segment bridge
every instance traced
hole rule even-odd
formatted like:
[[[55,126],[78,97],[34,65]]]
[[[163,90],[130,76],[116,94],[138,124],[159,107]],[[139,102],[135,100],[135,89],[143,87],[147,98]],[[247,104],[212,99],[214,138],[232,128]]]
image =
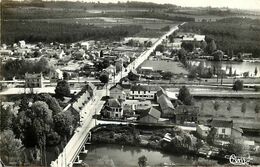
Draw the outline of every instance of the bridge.
[[[93,119],[93,115],[100,112],[101,109],[104,103],[101,99],[105,94],[106,90],[102,89],[97,93],[95,98],[96,100],[92,102],[86,107],[84,107],[80,113],[80,118],[81,116],[83,125],[77,129],[75,133],[65,147],[63,151],[54,162],[53,160],[50,167],[72,167],[76,160],[76,163],[80,163],[79,159],[77,158],[82,149],[87,141],[90,129],[92,129],[95,125],[95,120]],[[160,38],[149,48],[145,51],[137,58],[125,68],[123,68],[121,72],[114,77],[114,78],[115,79],[110,82],[108,87],[113,86],[114,84],[119,82],[121,78],[127,76],[129,71],[133,69],[135,69],[146,60],[159,44],[161,44],[163,40],[167,38],[167,36],[171,35],[174,31],[178,30],[178,26],[174,26],[176,27],[171,28],[171,30],[165,34]]]

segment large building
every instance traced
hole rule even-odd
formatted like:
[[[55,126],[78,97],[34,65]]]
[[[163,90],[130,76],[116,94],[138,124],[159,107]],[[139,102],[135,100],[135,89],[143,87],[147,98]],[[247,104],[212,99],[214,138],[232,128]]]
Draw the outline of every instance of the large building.
[[[126,98],[126,93],[124,91],[123,87],[121,85],[117,84],[116,85],[110,88],[110,96],[111,98],[125,100]]]
[[[43,86],[43,78],[42,73],[31,74],[29,73],[25,73],[25,88],[42,88]]]
[[[141,113],[143,114],[140,115],[139,122],[144,123],[158,123],[159,119],[161,115],[160,111],[156,109],[153,107],[152,107],[147,110]]]
[[[161,89],[157,86],[141,85],[133,85],[130,90],[130,98],[133,99],[147,99],[151,100],[155,99],[156,92]]]

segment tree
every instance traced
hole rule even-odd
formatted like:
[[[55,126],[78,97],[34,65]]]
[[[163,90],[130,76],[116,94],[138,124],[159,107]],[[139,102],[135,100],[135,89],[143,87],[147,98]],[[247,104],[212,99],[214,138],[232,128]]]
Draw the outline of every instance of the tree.
[[[165,50],[165,46],[161,44],[159,45],[155,48],[155,51],[158,51],[163,53]]]
[[[236,76],[237,75],[236,70],[235,70],[233,75]]]
[[[185,49],[186,51],[191,52],[194,50],[194,46],[193,43],[189,42],[183,42],[181,45],[181,47]]]
[[[109,81],[109,78],[108,74],[102,74],[99,79],[100,79],[101,82],[106,85],[106,97],[107,95],[107,85]]]
[[[31,109],[32,113],[34,116],[32,119],[32,126],[34,134],[37,139],[37,143],[40,148],[41,154],[42,156],[41,160],[45,159],[44,160],[44,164],[46,164],[46,153],[47,137],[51,129],[53,123],[52,112],[48,107],[47,103],[46,103],[42,101],[36,101],[36,102],[32,104]]]
[[[205,51],[207,47],[207,42],[205,41],[204,40],[201,44],[200,48]]]
[[[255,113],[257,114],[257,118],[260,110],[260,104],[256,104],[255,109]]]
[[[55,89],[55,93],[57,96],[58,97],[63,98],[65,95],[65,97],[69,97],[71,95],[70,90],[70,88],[68,82],[64,80],[62,80],[58,82],[56,87]]]
[[[173,74],[170,72],[163,72],[162,74],[162,78],[166,80],[170,80],[172,78]]]
[[[214,104],[214,106],[213,106],[216,113],[217,113],[218,109],[219,111],[220,105],[218,101],[215,101]]]
[[[243,90],[243,81],[241,80],[236,80],[233,85],[233,90],[237,91],[242,90]]]
[[[64,137],[69,138],[71,134],[71,130],[73,126],[72,124],[73,122],[72,116],[67,112],[63,112],[58,114],[53,117],[54,123],[54,128],[57,133],[62,137]]]
[[[35,67],[34,67],[36,72],[41,72],[45,74],[49,74],[50,70],[49,60],[48,62],[47,58],[43,57],[36,63]]]
[[[52,110],[53,114],[54,115],[55,115],[61,112],[62,110],[62,109],[59,104],[56,98],[52,97],[50,94],[44,93],[42,94],[41,94],[35,97],[35,101],[43,101],[47,103],[50,110]]]
[[[211,145],[213,145],[216,137],[217,131],[217,129],[213,127],[212,127],[209,132],[208,136],[207,137],[207,142]]]
[[[208,47],[207,50],[209,54],[212,54],[217,48],[215,41],[214,42],[213,38],[207,46]]]
[[[11,128],[13,115],[11,112],[11,108],[10,107],[4,108],[1,104],[0,109],[0,129],[1,133],[3,131]]]
[[[138,158],[138,163],[139,167],[143,167],[147,166],[147,157],[144,155]]]
[[[70,74],[68,72],[64,71],[63,74],[63,79],[65,80],[69,80],[70,78]]]
[[[196,78],[197,77],[197,73],[195,69],[190,69],[192,70],[189,70],[188,78],[192,80]]]
[[[19,139],[15,138],[14,132],[10,130],[6,130],[2,132],[1,132],[0,136],[0,140],[1,156],[1,157],[4,161],[6,156],[7,158],[7,163],[9,163],[9,161],[10,157],[14,157],[19,159],[20,153],[22,152],[23,148],[22,141]]]
[[[110,64],[109,60],[105,59],[102,63],[102,68],[105,69],[108,67],[109,67]]]
[[[103,55],[103,50],[101,50],[100,52],[100,56],[102,59]]]
[[[243,155],[245,151],[244,145],[242,143],[238,143],[232,142],[227,146],[227,151],[231,154],[235,154],[239,156],[239,155]]]
[[[204,62],[200,62],[197,68],[197,71],[199,75],[199,77],[202,77],[202,73],[203,73],[205,67],[204,66]]]
[[[228,104],[227,109],[229,112],[233,109],[232,108],[231,104]]]
[[[182,101],[185,105],[191,105],[193,104],[192,97],[189,90],[186,86],[182,86],[179,91],[178,99]]]
[[[241,107],[241,112],[243,113],[243,117],[245,117],[246,107],[246,103],[243,103]]]
[[[135,72],[130,71],[128,74],[128,76],[127,76],[130,81],[138,81],[139,79],[139,75],[134,73]]]
[[[232,71],[232,67],[230,65],[229,72],[229,76],[232,76],[233,72]]]
[[[258,71],[257,66],[256,68],[255,66],[255,70],[254,73],[256,77],[258,73]]]
[[[168,36],[169,42],[172,43],[174,42],[174,35],[172,34]]]
[[[223,59],[224,53],[222,51],[218,50],[216,52],[215,50],[212,54],[215,62],[216,61],[221,61]]]

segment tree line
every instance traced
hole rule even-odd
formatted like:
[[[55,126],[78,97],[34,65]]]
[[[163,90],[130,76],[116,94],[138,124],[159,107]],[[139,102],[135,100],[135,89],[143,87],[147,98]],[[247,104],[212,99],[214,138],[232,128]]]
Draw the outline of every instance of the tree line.
[[[64,43],[69,43],[78,41],[86,39],[96,39],[94,40],[103,39],[119,40],[122,38],[127,36],[131,36],[139,32],[143,29],[141,25],[118,25],[111,27],[100,27],[92,25],[71,24],[57,23],[51,23],[39,21],[4,21],[2,27],[2,42],[9,44],[23,40],[30,43],[43,42],[45,43],[54,41]]]
[[[19,102],[19,106],[18,113],[15,115],[11,108],[3,109],[2,105],[1,108],[1,129],[1,136],[0,140],[1,152],[1,157],[7,165],[10,159],[14,158],[23,162],[29,162],[34,164],[40,157],[39,164],[46,164],[46,153],[47,147],[55,146],[56,157],[61,151],[58,146],[63,143],[63,145],[67,142],[73,133],[74,129],[78,126],[79,118],[79,114],[72,113],[71,109],[63,113],[60,105],[60,101],[54,97],[48,94],[30,94],[28,95],[22,95]],[[25,154],[27,148],[35,148],[26,153]],[[8,147],[4,146],[8,144]]]
[[[214,22],[204,22],[198,23],[194,22],[190,22],[182,26],[180,30],[187,32],[194,32],[200,34],[204,34],[210,38],[214,39],[217,44],[219,49],[227,53],[232,53],[237,54],[240,52],[248,52],[253,54],[253,57],[259,57],[260,53],[260,35],[259,37],[260,29],[258,28],[260,24],[259,20],[250,19],[246,18],[227,18],[229,19],[224,19]]]
[[[34,61],[22,59],[21,60],[17,59],[13,60],[9,60],[4,64],[3,65],[2,69],[4,69],[0,72],[2,72],[2,76],[9,80],[12,79],[14,78],[12,77],[20,78],[24,78],[25,73],[42,73],[45,75],[49,74],[51,67],[48,60],[44,57],[37,61]]]

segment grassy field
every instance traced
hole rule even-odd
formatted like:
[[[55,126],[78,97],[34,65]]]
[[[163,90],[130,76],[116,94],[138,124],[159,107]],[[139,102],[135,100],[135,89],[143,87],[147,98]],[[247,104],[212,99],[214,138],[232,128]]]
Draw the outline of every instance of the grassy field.
[[[155,71],[158,70],[167,71],[171,72],[175,74],[188,74],[188,73],[185,68],[184,68],[180,62],[166,61],[159,60],[157,61],[151,60],[147,60],[143,62],[140,66],[141,67],[153,67],[154,72]]]
[[[127,25],[131,24],[138,25],[142,26],[144,29],[161,29],[167,26],[168,26],[172,27],[176,25],[176,22],[167,20],[157,19],[137,18],[123,18],[103,17],[86,17],[84,18],[63,18],[51,19],[53,18],[45,19],[36,19],[38,20],[32,19],[28,19],[28,21],[36,21],[34,22],[40,21],[44,21],[50,23],[58,23],[75,24],[92,25],[102,27],[111,27],[117,25]]]
[[[234,122],[240,126],[251,127],[256,128],[260,128],[260,121],[259,123],[260,117],[260,113],[256,115],[255,110],[256,104],[260,104],[260,100],[254,99],[233,99],[227,98],[223,99],[219,98],[217,98],[212,99],[195,99],[195,102],[196,106],[200,107],[200,116],[199,120],[204,121],[211,118],[225,118],[233,120]],[[246,104],[246,108],[245,113],[241,113],[241,109],[244,102]],[[219,109],[216,111],[214,108],[214,103],[216,102],[220,103],[219,104]],[[229,112],[227,108],[228,108],[229,103],[231,105],[231,109]]]

